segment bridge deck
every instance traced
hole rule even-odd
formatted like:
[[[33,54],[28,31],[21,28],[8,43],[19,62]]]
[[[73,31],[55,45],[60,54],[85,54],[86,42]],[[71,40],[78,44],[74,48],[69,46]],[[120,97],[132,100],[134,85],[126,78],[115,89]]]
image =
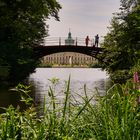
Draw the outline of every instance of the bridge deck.
[[[43,56],[52,54],[62,52],[73,52],[85,54],[96,58],[97,55],[102,53],[103,49],[104,48],[93,47],[89,46],[91,47],[83,46],[67,45],[61,45],[47,46],[41,45],[39,46],[35,46],[34,49],[35,52],[38,57],[43,57]]]

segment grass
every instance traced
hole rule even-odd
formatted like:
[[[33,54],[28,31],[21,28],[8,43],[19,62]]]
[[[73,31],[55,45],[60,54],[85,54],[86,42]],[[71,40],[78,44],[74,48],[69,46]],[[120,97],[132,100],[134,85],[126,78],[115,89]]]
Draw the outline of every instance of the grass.
[[[0,115],[0,139],[3,140],[140,140],[140,106],[138,100],[140,94],[139,90],[136,90],[131,82],[129,82],[125,85],[114,84],[107,92],[105,96],[101,96],[97,91],[96,97],[95,94],[88,98],[87,93],[86,86],[84,86],[85,96],[81,97],[82,101],[81,105],[77,105],[75,99],[71,96],[70,83],[70,77],[65,88],[64,93],[65,97],[63,101],[63,105],[58,104],[57,98],[55,96],[55,87],[50,86],[48,93],[48,99],[44,98],[44,102],[48,103],[43,105],[42,113],[38,115],[38,113],[32,99],[29,95],[30,91],[29,87],[22,85],[17,85],[16,89],[21,95],[21,99],[29,108],[21,112],[19,107],[15,108],[13,106],[9,106],[6,110],[6,112]],[[54,86],[58,80],[58,79],[53,79],[52,82]],[[97,102],[96,104],[93,104],[92,100],[96,98]]]

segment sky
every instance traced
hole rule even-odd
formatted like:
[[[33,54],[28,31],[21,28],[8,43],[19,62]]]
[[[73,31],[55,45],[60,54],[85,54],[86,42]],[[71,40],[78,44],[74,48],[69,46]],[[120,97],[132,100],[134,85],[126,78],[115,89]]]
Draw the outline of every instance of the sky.
[[[119,10],[120,4],[120,0],[56,0],[61,4],[62,8],[59,12],[60,21],[56,21],[54,20],[56,19],[52,18],[47,21],[47,24],[49,24],[49,33],[50,37],[66,37],[68,36],[69,28],[72,34],[72,37],[85,37],[88,35],[89,37],[93,37],[97,34],[99,34],[100,37],[105,36],[108,31],[107,27],[110,25],[111,18],[113,17],[113,13],[118,12]]]

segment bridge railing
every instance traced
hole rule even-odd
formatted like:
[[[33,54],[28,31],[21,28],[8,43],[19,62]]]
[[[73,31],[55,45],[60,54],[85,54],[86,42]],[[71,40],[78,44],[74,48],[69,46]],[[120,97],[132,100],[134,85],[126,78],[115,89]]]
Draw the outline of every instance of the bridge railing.
[[[52,46],[56,45],[57,46],[66,45],[65,40],[68,38],[66,37],[46,37],[45,40],[44,45],[48,46]],[[74,37],[72,38],[74,41],[71,45],[71,42],[69,45],[81,46],[85,46],[86,45],[85,42],[85,38]],[[93,46],[94,42],[94,39],[90,39],[88,47],[89,46]]]

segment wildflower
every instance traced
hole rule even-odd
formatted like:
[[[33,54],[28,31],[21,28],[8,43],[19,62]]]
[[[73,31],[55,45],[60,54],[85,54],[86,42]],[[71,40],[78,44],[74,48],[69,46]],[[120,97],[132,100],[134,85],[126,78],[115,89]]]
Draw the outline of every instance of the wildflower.
[[[135,90],[136,88],[139,93],[140,91],[139,80],[138,73],[136,70],[134,73],[133,79],[135,86]],[[138,102],[140,105],[140,96],[138,96]]]
[[[135,83],[139,83],[139,81],[138,72],[136,71],[135,70],[133,78],[134,82]]]
[[[138,102],[140,105],[140,96],[138,96]]]

